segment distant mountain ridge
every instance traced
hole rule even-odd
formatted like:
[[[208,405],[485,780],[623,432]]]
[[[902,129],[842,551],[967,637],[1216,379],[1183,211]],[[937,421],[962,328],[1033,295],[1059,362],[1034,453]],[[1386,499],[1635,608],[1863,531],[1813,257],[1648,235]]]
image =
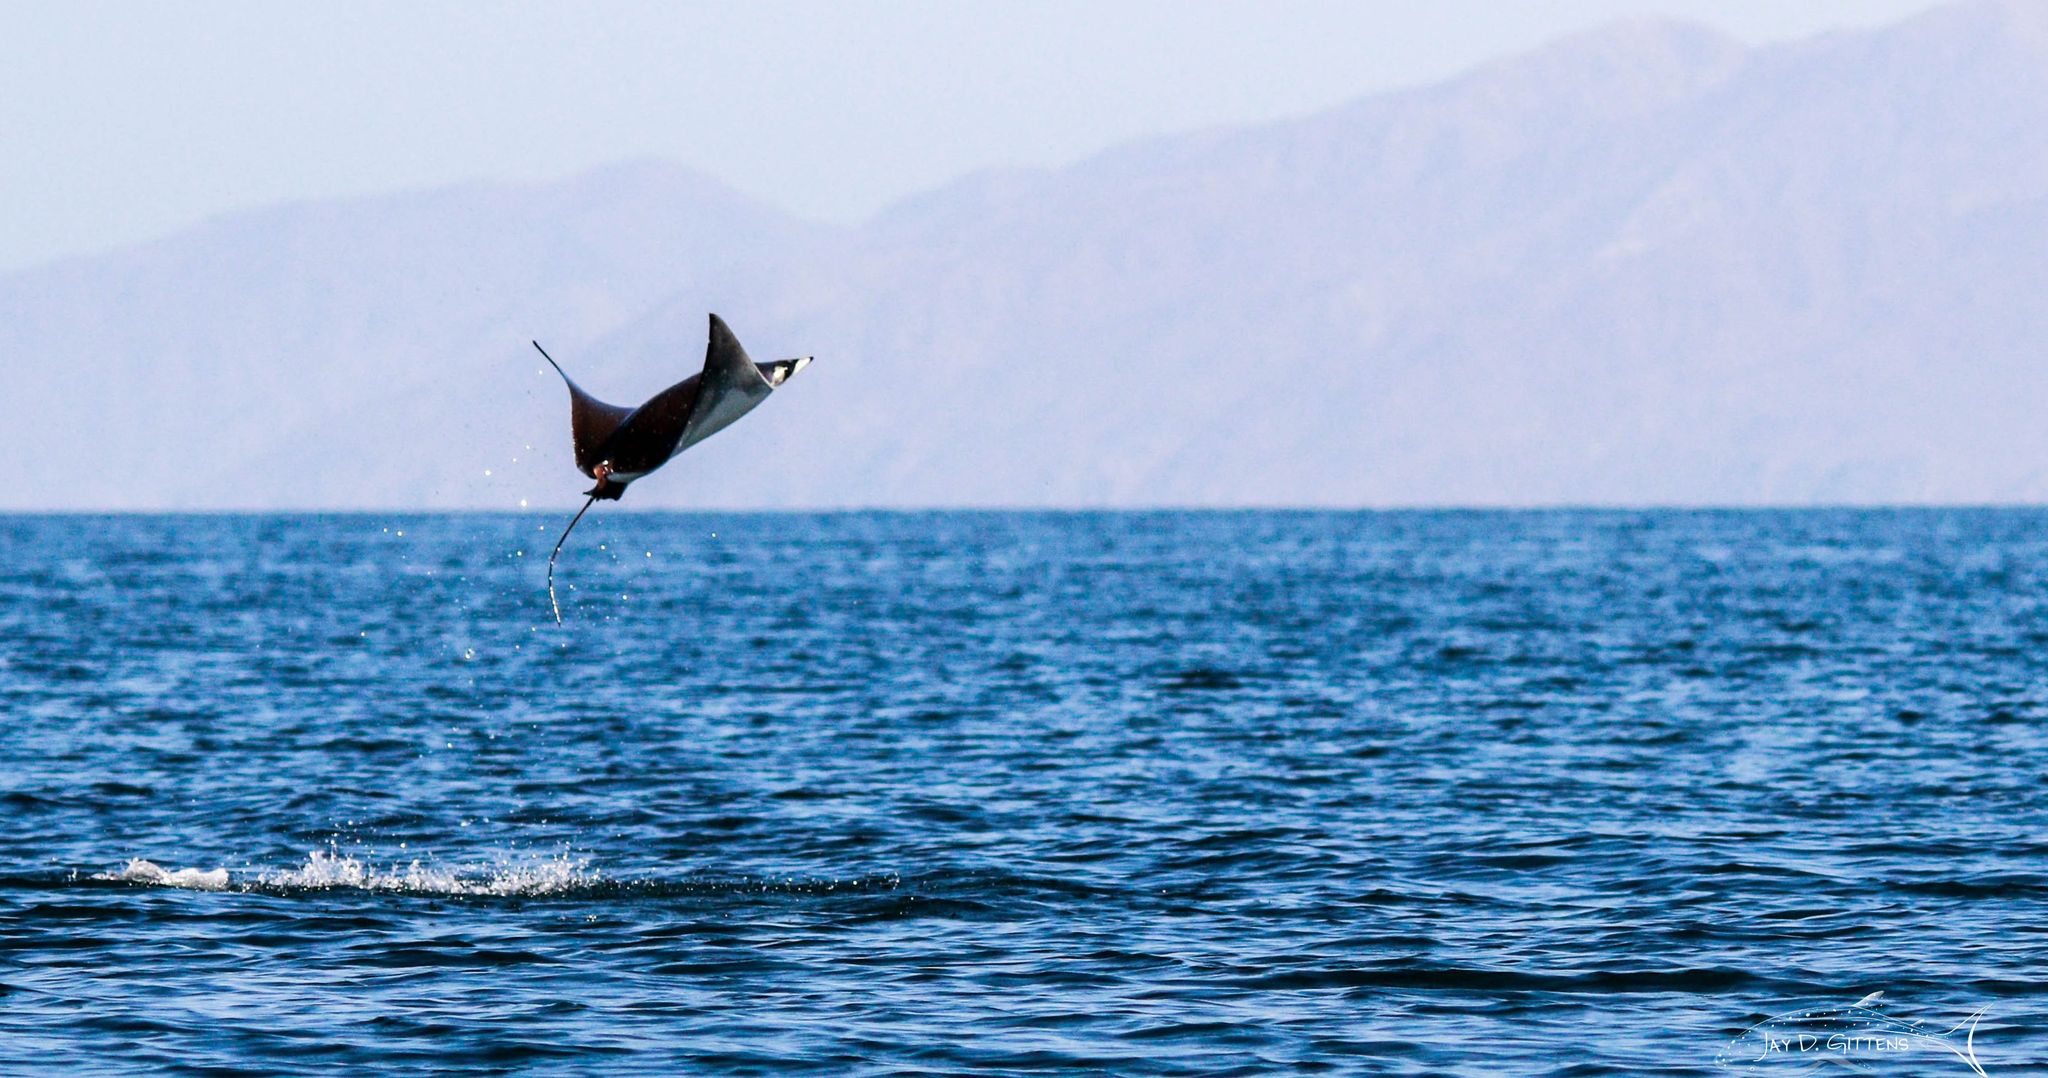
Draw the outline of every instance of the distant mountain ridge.
[[[1290,122],[1143,140],[1061,169],[988,172],[912,198],[853,230],[798,222],[673,165],[628,165],[549,186],[482,185],[235,214],[158,243],[0,276],[0,478],[6,508],[512,507],[573,501],[563,391],[525,342],[535,335],[594,393],[628,403],[696,369],[708,309],[724,314],[759,359],[815,351],[820,360],[758,413],[635,488],[631,503],[664,506],[1702,504],[2048,500],[2048,319],[2038,298],[2048,277],[2048,4],[1976,0],[1884,28],[1753,50],[1698,27],[1645,20],[1614,25],[1423,88],[1382,95]]]

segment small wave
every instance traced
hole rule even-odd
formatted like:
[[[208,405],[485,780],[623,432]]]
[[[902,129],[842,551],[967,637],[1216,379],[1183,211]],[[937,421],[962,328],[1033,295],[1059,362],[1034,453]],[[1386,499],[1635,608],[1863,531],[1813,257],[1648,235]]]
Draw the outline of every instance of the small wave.
[[[141,884],[210,891],[226,890],[229,885],[229,875],[225,867],[206,870],[187,868],[172,870],[166,869],[149,860],[137,858],[131,860],[125,868],[117,872],[100,873],[93,876],[95,880]]]
[[[1124,892],[1065,879],[980,871],[944,871],[907,876],[892,872],[846,877],[704,877],[621,879],[591,869],[588,859],[565,853],[451,868],[422,862],[379,864],[334,848],[314,849],[297,868],[266,870],[168,869],[145,859],[133,859],[125,869],[84,877],[98,886],[119,885],[162,887],[289,897],[356,892],[433,897],[744,901],[756,899],[881,899],[898,913],[971,915],[1006,907],[1009,903],[1112,899]],[[0,877],[0,886],[42,886],[40,879]]]

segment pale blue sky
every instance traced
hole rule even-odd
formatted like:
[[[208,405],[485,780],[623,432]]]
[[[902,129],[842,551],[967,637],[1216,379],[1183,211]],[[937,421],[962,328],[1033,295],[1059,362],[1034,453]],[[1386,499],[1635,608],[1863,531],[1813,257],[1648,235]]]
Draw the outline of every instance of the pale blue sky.
[[[1892,21],[1933,5],[1927,0],[1347,0],[935,3],[275,4],[0,3],[0,266],[4,270],[162,234],[216,212],[292,199],[368,193],[475,178],[548,179],[625,158],[664,157],[697,167],[775,205],[823,220],[856,221],[895,198],[986,166],[1060,164],[1135,136],[1299,114],[1387,88],[1435,80],[1484,60],[1620,17],[1658,13],[1710,24],[1753,43]]]

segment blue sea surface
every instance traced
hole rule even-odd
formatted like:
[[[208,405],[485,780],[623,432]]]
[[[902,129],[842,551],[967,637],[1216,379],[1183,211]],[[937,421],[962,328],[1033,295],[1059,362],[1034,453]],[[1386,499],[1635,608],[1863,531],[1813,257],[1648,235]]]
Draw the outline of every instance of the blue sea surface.
[[[5,1073],[952,1073],[1613,1075],[1730,1073],[1716,1057],[1749,1027],[1783,1011],[1867,996],[1939,1032],[1982,1012],[1970,1046],[1989,1073],[2023,1073],[2048,1055],[2048,514],[2034,511],[640,514],[599,506],[570,542],[560,568],[565,626],[554,625],[541,577],[561,515],[0,517],[0,1067]],[[1959,1056],[1931,1051],[1884,1073],[1971,1074]],[[1782,1074],[1819,1058],[1762,1061]]]

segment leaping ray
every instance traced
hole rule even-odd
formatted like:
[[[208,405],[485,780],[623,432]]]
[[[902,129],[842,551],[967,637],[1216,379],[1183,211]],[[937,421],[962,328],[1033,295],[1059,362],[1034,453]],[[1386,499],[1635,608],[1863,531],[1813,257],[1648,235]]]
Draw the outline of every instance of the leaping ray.
[[[619,500],[628,484],[656,470],[678,454],[725,428],[755,407],[812,360],[810,356],[761,364],[752,361],[724,321],[715,313],[711,315],[706,358],[701,372],[673,385],[632,410],[606,403],[585,392],[535,340],[534,345],[562,377],[570,392],[572,438],[576,468],[597,480],[585,504],[572,518],[550,554],[547,573],[548,589],[555,620],[562,622],[553,584],[555,562],[571,531],[596,500]]]

